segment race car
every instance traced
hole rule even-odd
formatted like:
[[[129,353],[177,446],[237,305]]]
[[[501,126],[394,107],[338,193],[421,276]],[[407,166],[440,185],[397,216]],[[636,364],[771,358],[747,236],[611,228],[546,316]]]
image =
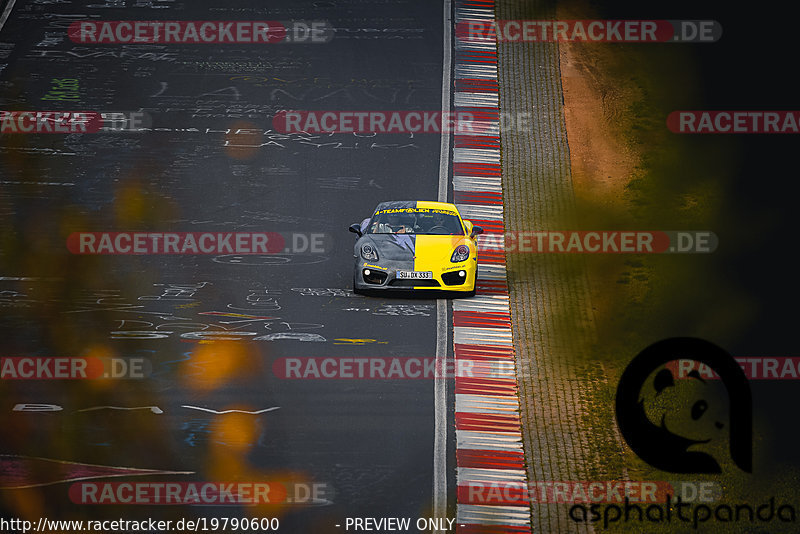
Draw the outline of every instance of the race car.
[[[475,294],[477,271],[477,251],[476,236],[483,232],[482,228],[462,219],[455,204],[430,201],[393,201],[380,203],[371,217],[350,226],[349,230],[359,236],[354,246],[354,273],[353,278],[354,292],[361,293],[376,291],[444,291],[456,293],[460,296],[471,296]]]

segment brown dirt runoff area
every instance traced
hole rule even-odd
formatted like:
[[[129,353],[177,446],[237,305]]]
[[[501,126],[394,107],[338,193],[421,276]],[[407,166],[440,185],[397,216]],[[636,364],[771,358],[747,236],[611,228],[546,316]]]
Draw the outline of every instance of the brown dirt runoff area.
[[[632,121],[627,114],[633,102],[641,101],[643,89],[635,83],[613,75],[612,70],[619,70],[623,61],[618,52],[606,44],[584,43],[560,43],[559,57],[572,180],[579,224],[588,229],[602,230],[609,229],[623,221],[633,223],[628,216],[630,199],[628,189],[641,165],[643,148],[632,141],[626,132]],[[629,287],[645,280],[640,272],[634,279],[625,275],[629,270],[627,266],[612,258],[609,262],[593,261],[595,268],[589,270],[591,297],[596,320],[610,313],[617,302],[634,297],[640,292],[615,282],[623,277]],[[569,5],[560,4],[557,16],[558,20],[568,20],[576,13],[575,1]]]
[[[639,150],[623,140],[622,118],[626,104],[641,93],[637,87],[616,84],[604,72],[604,64],[613,60],[613,53],[605,49],[599,49],[594,44],[567,43],[560,45],[560,63],[565,106],[565,118],[568,130],[573,182],[576,198],[583,202],[590,202],[613,209],[624,202],[625,187],[630,181],[641,156]]]

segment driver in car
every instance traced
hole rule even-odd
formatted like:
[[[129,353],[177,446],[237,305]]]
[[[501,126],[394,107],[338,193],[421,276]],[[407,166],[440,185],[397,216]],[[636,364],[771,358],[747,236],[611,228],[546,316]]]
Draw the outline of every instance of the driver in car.
[[[386,223],[381,222],[377,223],[377,227],[375,233],[395,233],[400,234],[415,233],[412,216],[408,214],[396,213],[388,213],[386,216]]]
[[[427,231],[432,234],[451,234],[455,233],[451,223],[452,218],[448,218],[444,213],[434,212],[432,217],[432,221]]]

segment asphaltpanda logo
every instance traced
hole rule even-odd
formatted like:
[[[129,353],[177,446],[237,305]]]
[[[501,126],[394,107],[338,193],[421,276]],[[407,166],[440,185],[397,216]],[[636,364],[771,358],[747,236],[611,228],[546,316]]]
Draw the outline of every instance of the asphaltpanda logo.
[[[673,473],[722,473],[720,462],[731,464],[720,455],[728,454],[734,466],[748,473],[752,473],[752,403],[749,383],[741,367],[726,351],[712,343],[700,338],[668,338],[647,347],[633,359],[622,374],[617,388],[616,405],[617,422],[622,436],[637,456],[654,468]],[[691,360],[707,365],[719,376],[720,380],[704,380],[695,370],[684,377],[676,376],[667,364],[677,360]],[[729,446],[727,451],[719,446],[727,440]]]
[[[752,472],[752,400],[748,380],[738,363],[724,350],[710,342],[695,338],[670,338],[651,345],[639,353],[624,370],[618,385],[616,400],[616,411],[618,426],[625,441],[641,459],[656,468],[666,472],[701,474]],[[666,494],[664,500],[632,501],[626,495],[621,503],[576,503],[568,511],[569,518],[576,523],[591,524],[606,530],[616,523],[635,526],[637,533],[677,523],[680,532],[696,531],[710,521],[717,523],[727,532],[734,523],[751,531],[775,532],[767,523],[791,524],[792,532],[796,532],[797,512],[793,503],[772,496],[732,502],[723,499],[687,497],[683,490]],[[687,360],[707,365],[719,379],[704,379],[697,371],[682,372],[680,362]]]

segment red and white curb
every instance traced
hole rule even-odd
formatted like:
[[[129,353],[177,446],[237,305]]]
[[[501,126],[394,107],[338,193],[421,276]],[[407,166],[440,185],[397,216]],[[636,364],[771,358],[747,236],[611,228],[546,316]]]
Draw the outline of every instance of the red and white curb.
[[[457,471],[457,531],[461,533],[488,533],[531,532],[530,505],[526,491],[506,492],[501,499],[492,498],[487,491],[474,491],[475,487],[501,487],[528,488],[520,424],[519,405],[504,253],[501,239],[496,249],[481,246],[478,255],[478,283],[476,297],[453,301],[454,352],[456,360],[464,360],[465,368],[481,371],[455,378],[455,412]],[[462,34],[470,20],[485,22],[494,20],[494,0],[455,0],[455,90],[453,102],[456,111],[466,111],[482,123],[471,134],[454,134],[453,163],[454,201],[463,217],[482,227],[486,233],[504,233],[500,154],[499,105],[496,38],[467,39]]]

